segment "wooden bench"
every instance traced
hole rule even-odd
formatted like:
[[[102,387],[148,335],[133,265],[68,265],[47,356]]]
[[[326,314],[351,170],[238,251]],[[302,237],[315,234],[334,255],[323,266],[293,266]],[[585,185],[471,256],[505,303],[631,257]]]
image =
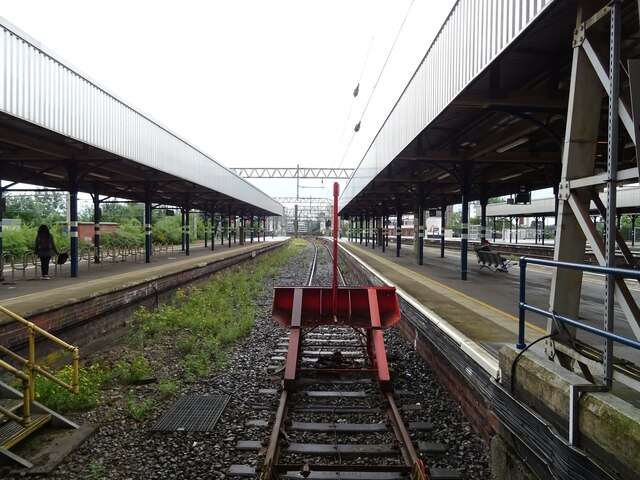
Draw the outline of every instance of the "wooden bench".
[[[481,264],[480,269],[484,267],[488,268],[494,272],[500,271],[507,273],[509,267],[513,265],[513,262],[509,259],[503,258],[499,252],[490,251],[482,250],[477,250],[476,252],[478,263]]]

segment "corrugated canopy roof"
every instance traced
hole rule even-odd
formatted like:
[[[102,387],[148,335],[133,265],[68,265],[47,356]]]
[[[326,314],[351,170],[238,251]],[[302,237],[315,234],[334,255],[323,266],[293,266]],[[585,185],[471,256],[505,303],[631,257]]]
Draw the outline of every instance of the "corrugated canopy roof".
[[[0,49],[3,53],[0,63],[0,179],[69,190],[71,181],[75,179],[77,190],[143,202],[149,195],[153,203],[190,208],[257,215],[281,215],[282,205],[181,138],[102,88],[5,20],[0,17]]]
[[[416,211],[419,200],[426,209],[461,203],[461,191],[465,177],[470,185],[469,201],[558,186],[561,170],[561,153],[566,122],[573,36],[576,20],[577,2],[570,0],[515,0],[500,2],[479,2],[472,0],[459,0],[415,74],[377,135],[340,199],[341,215],[395,214],[398,208],[404,213]],[[638,57],[640,45],[637,41],[638,18],[634,2],[625,2],[623,17],[623,58]],[[603,107],[597,154],[597,172],[606,170],[607,124],[606,95],[603,88]],[[635,150],[627,138],[627,146],[619,157],[619,170],[635,166]],[[594,39],[599,39],[599,48],[608,48],[608,20],[590,30]],[[620,91],[624,99],[629,94],[623,84]]]

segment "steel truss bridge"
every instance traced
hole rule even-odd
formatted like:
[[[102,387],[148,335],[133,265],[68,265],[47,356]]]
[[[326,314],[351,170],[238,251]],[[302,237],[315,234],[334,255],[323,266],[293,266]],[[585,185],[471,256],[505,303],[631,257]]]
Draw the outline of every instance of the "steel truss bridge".
[[[327,179],[349,179],[353,173],[355,169],[341,168],[308,168],[299,166],[295,168],[281,167],[283,168],[256,168],[252,167],[242,168],[232,168],[231,170],[238,175],[244,178],[294,178],[298,179],[302,178]]]

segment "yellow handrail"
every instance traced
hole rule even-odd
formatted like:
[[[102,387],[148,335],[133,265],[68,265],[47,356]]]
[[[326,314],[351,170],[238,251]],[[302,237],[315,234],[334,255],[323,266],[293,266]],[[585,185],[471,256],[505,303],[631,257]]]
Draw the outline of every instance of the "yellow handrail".
[[[31,424],[30,413],[31,400],[35,397],[35,375],[38,374],[50,380],[75,394],[79,393],[79,349],[67,343],[4,307],[0,306],[0,312],[17,322],[25,326],[28,330],[28,358],[23,357],[0,345],[0,352],[21,363],[25,366],[26,373],[1,360],[0,361],[0,368],[5,370],[22,380],[24,389],[23,402],[23,416],[19,417],[0,407],[0,412],[17,421],[26,427]],[[41,335],[68,351],[72,352],[72,383],[68,384],[37,365],[35,351],[35,334]]]
[[[4,361],[0,360],[0,368],[1,368],[11,373],[18,378],[22,380],[23,388],[23,405],[22,418],[7,409],[0,407],[0,413],[1,413],[15,421],[22,424],[25,428],[30,426],[31,422],[31,417],[30,413],[31,409],[31,400],[33,397],[31,393],[29,384],[30,380],[29,376]]]

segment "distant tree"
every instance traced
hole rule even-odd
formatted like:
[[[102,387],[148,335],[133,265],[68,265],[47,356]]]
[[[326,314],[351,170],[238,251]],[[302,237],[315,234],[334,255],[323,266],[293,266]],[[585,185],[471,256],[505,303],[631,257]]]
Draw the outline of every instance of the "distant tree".
[[[152,232],[153,240],[165,243],[179,244],[181,241],[181,221],[180,216],[176,215],[177,216],[162,216],[153,224]]]
[[[143,203],[120,202],[106,202],[101,204],[101,221],[118,223],[120,232],[136,236],[143,231],[144,209]],[[174,216],[165,216],[165,209],[153,209],[152,214],[152,234],[154,241],[169,242],[176,244],[181,242],[181,214],[178,208]],[[204,226],[202,215],[192,213],[189,218],[190,226],[190,238],[191,242],[204,237]],[[78,217],[82,221],[93,221],[94,215],[94,205],[83,205]]]
[[[319,235],[321,232],[320,225],[322,224],[318,221],[310,221],[309,224],[309,233],[313,235]]]
[[[461,211],[453,211],[448,220],[448,228],[451,228],[454,234],[459,236],[461,232],[461,217],[462,219]]]
[[[94,218],[94,209],[93,204],[85,204],[80,207],[78,214],[78,217],[79,221],[88,222],[92,222]]]
[[[106,202],[100,204],[101,212],[101,222],[108,222],[123,223],[129,219],[137,219],[141,224],[143,220],[144,205],[140,203],[134,203],[124,202],[120,203],[114,202]],[[94,209],[93,205],[84,205],[79,213],[79,219],[82,221],[93,221],[94,217]]]
[[[6,193],[6,210],[4,214],[5,218],[20,218],[24,224],[35,225],[43,223],[52,224],[57,221],[63,221],[66,217],[66,196],[63,192],[43,191],[31,194]]]
[[[141,224],[143,223],[144,207],[143,203],[101,203],[101,220],[105,222],[111,222],[122,223],[128,219],[137,219]]]

